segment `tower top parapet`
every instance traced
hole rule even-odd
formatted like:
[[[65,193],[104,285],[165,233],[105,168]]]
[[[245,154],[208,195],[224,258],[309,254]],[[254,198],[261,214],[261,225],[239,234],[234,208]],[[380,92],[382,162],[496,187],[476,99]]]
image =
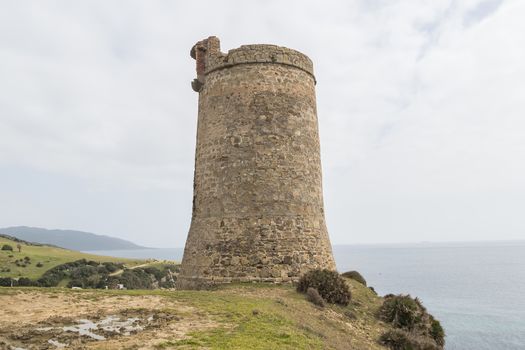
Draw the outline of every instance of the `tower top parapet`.
[[[190,52],[191,57],[196,60],[197,78],[192,82],[192,86],[195,91],[199,92],[204,84],[206,75],[214,71],[242,64],[280,64],[294,67],[304,71],[310,75],[315,81],[315,77],[313,69],[313,64],[309,57],[299,51],[275,45],[266,44],[244,45],[238,48],[229,50],[227,54],[220,51],[220,41],[215,35],[196,43],[192,48]]]

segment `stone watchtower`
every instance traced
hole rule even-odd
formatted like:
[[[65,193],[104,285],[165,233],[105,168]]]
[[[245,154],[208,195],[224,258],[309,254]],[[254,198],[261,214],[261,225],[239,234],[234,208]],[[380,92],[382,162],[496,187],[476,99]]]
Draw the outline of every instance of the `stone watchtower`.
[[[247,45],[231,50],[226,54],[221,52],[219,38],[210,37],[197,43],[191,50],[191,56],[196,59],[197,77],[192,83],[193,89],[199,93],[197,138],[192,221],[185,248],[178,283],[179,287],[190,288],[201,282],[218,283],[236,281],[269,281],[278,282],[296,280],[305,272],[314,268],[336,269],[324,217],[319,139],[315,95],[315,80],[311,59],[297,51],[273,45]]]

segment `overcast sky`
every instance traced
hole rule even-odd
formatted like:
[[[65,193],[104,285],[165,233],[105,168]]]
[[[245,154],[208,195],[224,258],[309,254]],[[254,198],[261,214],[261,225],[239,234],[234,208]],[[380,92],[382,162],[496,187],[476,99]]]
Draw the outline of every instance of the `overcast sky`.
[[[195,75],[195,63],[188,53],[194,42],[214,34],[221,39],[223,53],[244,44],[269,43],[301,50],[314,61],[321,140],[326,217],[332,244],[525,239],[525,0],[394,1],[382,0],[342,1],[70,1],[48,1],[0,0],[0,227],[19,225],[82,230],[125,238],[146,246],[183,247],[190,222],[198,95],[189,86]]]

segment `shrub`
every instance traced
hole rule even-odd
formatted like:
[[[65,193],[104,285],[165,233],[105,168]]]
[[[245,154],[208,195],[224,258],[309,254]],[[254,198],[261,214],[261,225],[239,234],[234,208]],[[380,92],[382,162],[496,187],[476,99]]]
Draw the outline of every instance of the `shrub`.
[[[65,277],[65,275],[53,274],[48,274],[44,273],[42,277],[37,280],[37,285],[41,287],[53,287],[57,286],[60,281]]]
[[[4,244],[1,249],[1,250],[6,251],[13,251],[13,247],[11,245],[5,244]]]
[[[24,277],[22,277],[18,279],[18,286],[32,286],[36,284],[30,279],[25,277]]]
[[[84,288],[104,288],[107,286],[115,286],[120,283],[124,284],[127,289],[151,289],[158,288],[160,285],[166,287],[173,287],[173,280],[167,277],[169,273],[167,269],[162,271],[156,268],[150,267],[125,270],[121,275],[115,276],[110,276],[110,273],[122,268],[124,264],[116,263],[101,263],[83,259],[58,265],[48,270],[36,281],[31,281],[32,285],[43,287],[56,287],[65,277],[70,279],[68,286],[78,286]],[[29,257],[15,261],[18,266],[24,266],[30,263]],[[44,266],[42,262],[38,262],[35,266],[40,267]]]
[[[113,276],[108,279],[108,285],[113,286],[117,284],[122,284],[128,289],[153,289],[152,276],[139,267],[135,269],[129,269],[125,270],[120,276]]]
[[[108,273],[112,273],[115,272],[123,267],[122,264],[118,264],[111,262],[105,262],[102,264],[105,268],[105,269]]]
[[[14,284],[15,281],[9,277],[3,277],[5,278],[0,277],[0,286],[5,287],[9,287],[16,284]]]
[[[72,269],[71,270],[69,274],[72,279],[80,279],[89,277],[98,273],[98,268],[90,265],[86,265],[84,266],[76,267]]]
[[[67,287],[70,288],[74,287],[102,289],[107,285],[107,280],[106,275],[94,274],[89,276],[73,279],[67,283]]]
[[[157,268],[155,267],[145,267],[144,270],[147,273],[155,276],[156,279],[159,280],[163,277],[164,277],[165,273]]]
[[[38,286],[45,287],[54,287],[58,285],[61,280],[67,276],[67,270],[75,265],[79,262],[77,261],[72,262],[56,266],[51,269],[47,270],[36,282]]]
[[[429,314],[418,298],[413,299],[408,295],[388,295],[379,310],[379,318],[389,323],[398,329],[384,334],[381,340],[384,344],[389,346],[393,349],[404,349],[425,350],[442,349],[445,343],[445,333],[439,321],[435,320],[433,316]]]
[[[297,288],[298,292],[306,293],[309,287],[315,288],[323,299],[327,302],[347,306],[351,298],[351,293],[345,281],[336,271],[316,269],[308,272],[300,278]]]
[[[391,297],[385,299],[379,311],[379,315],[382,320],[392,324],[395,327],[410,330],[414,329],[416,325],[421,324],[425,310],[417,299],[413,299],[408,295],[399,295]]]
[[[406,350],[413,349],[409,334],[403,330],[397,329],[393,329],[381,335],[380,339],[380,343],[387,346],[391,349],[398,350]]]
[[[349,272],[345,272],[341,275],[344,277],[352,279],[364,285],[365,286],[367,286],[367,283],[363,276],[358,272],[356,271],[347,271]]]
[[[323,298],[322,298],[316,288],[309,287],[306,292],[308,300],[313,303],[313,304],[318,306],[323,307],[325,306],[325,302]]]
[[[435,344],[431,340],[411,334],[403,330],[399,329],[393,329],[383,334],[380,338],[380,343],[387,346],[391,349],[396,350],[440,350],[440,347]]]
[[[445,342],[445,333],[443,328],[438,320],[434,319],[434,317],[430,316],[431,322],[430,334],[431,336],[438,345],[443,346],[444,346]]]

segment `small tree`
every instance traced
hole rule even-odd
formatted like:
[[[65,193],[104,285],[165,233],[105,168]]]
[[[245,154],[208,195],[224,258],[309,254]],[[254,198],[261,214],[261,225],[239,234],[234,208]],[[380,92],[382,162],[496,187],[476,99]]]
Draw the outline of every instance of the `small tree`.
[[[20,243],[18,243],[17,246],[18,252],[21,252],[22,247]]]
[[[13,247],[11,245],[5,244],[4,244],[1,249],[1,250],[6,251],[13,251]]]

